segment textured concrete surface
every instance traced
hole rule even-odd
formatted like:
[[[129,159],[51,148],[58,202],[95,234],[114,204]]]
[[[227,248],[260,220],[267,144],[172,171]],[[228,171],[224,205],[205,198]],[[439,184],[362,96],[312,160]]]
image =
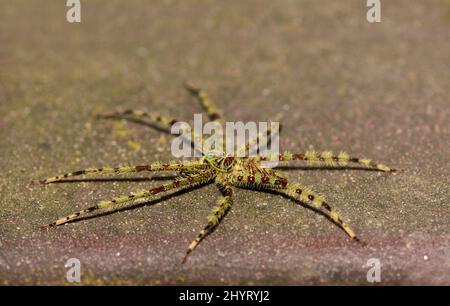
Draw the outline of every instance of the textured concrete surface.
[[[45,1],[1,0],[0,17],[0,284],[66,284],[64,263],[70,258],[81,259],[83,284],[366,284],[367,259],[380,258],[382,284],[450,284],[449,180],[450,138],[450,2],[445,0],[413,1],[382,1],[382,23],[367,23],[365,1],[105,1],[82,1],[82,24],[66,23],[64,1]],[[184,266],[180,263],[186,247],[203,225],[218,192],[210,186],[141,207],[66,225],[46,232],[38,226],[107,198],[163,183],[140,174],[131,179],[78,182],[46,186],[30,185],[31,180],[91,166],[131,164],[170,160],[170,139],[155,130],[127,122],[95,120],[91,114],[123,108],[140,108],[190,120],[200,107],[180,86],[187,79],[206,88],[229,120],[266,120],[280,117],[284,128],[280,145],[288,150],[344,150],[358,156],[367,156],[405,170],[395,175],[353,170],[319,170],[298,168],[287,172],[290,178],[297,179],[323,193],[368,244],[365,248],[355,244],[338,228],[323,217],[280,196],[249,191],[236,191],[235,205],[219,228],[198,247]]]

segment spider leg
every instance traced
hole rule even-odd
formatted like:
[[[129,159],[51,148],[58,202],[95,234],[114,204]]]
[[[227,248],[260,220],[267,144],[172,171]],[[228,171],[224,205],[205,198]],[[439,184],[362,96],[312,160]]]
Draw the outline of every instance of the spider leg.
[[[363,158],[351,157],[346,152],[342,152],[336,155],[329,151],[327,151],[320,153],[313,151],[307,151],[303,153],[296,153],[284,152],[278,155],[267,157],[262,156],[257,159],[262,160],[266,160],[277,159],[281,162],[286,162],[290,161],[299,160],[305,161],[313,163],[324,163],[328,165],[338,165],[345,166],[351,163],[357,164],[373,169],[379,170],[385,172],[395,172],[396,169],[391,168],[386,165],[372,161],[372,160],[367,158]]]
[[[258,144],[262,143],[266,147],[270,146],[272,139],[275,135],[279,135],[280,132],[282,127],[280,123],[279,124],[278,128],[276,131],[272,131],[272,127],[270,123],[267,128],[267,132],[266,135],[262,135],[261,139],[258,139]],[[257,154],[259,149],[262,149],[257,146],[256,146],[248,153],[252,154],[250,155]]]
[[[323,196],[316,193],[309,188],[298,183],[292,183],[280,174],[272,170],[268,175],[249,175],[242,171],[234,173],[234,185],[241,188],[252,189],[260,189],[260,188],[284,190],[286,195],[292,198],[301,200],[301,201],[309,206],[322,211],[328,216],[346,232],[346,234],[356,241],[363,243],[356,235],[347,223],[343,221],[337,211],[326,202]]]
[[[125,117],[124,120],[128,116],[132,116],[139,119],[145,119],[149,120],[153,122],[159,123],[170,129],[171,126],[179,120],[166,116],[160,115],[156,113],[151,112],[147,112],[140,110],[133,110],[129,109],[124,111],[97,115],[97,117],[102,118],[108,119],[115,118],[121,118]]]
[[[196,169],[182,170],[178,173],[180,177],[187,177],[187,176],[199,174],[202,170],[201,167],[200,169]]]
[[[238,149],[237,153],[237,157],[250,157],[252,153],[256,153],[258,148],[258,144],[264,139],[264,136],[260,133],[259,132],[255,139],[249,139],[242,147]]]
[[[124,111],[97,115],[97,117],[102,118],[109,119],[113,118],[126,119],[134,118],[139,119],[146,119],[152,122],[161,124],[168,130],[165,132],[170,133],[171,126],[179,121],[167,116],[163,116],[156,113],[151,112],[147,112],[140,110],[133,110],[129,109]],[[201,137],[197,137],[194,133],[194,131],[191,131],[190,140],[186,136],[185,139],[192,147],[197,148],[194,144],[197,140],[199,145],[202,143]],[[187,128],[181,127],[181,131],[183,131]]]
[[[130,166],[112,167],[90,168],[73,172],[67,173],[38,181],[43,184],[47,184],[57,182],[62,180],[66,178],[83,175],[104,174],[117,174],[138,172],[147,171],[188,171],[196,169],[202,169],[207,166],[200,161],[188,161],[184,162],[160,163],[158,162],[145,165]]]
[[[221,117],[220,113],[218,109],[210,99],[205,91],[199,88],[195,87],[188,83],[184,84],[186,90],[198,99],[203,109],[204,109],[208,116],[211,121],[216,121],[220,124]]]
[[[117,197],[109,201],[103,201],[95,205],[59,219],[52,223],[44,225],[41,227],[46,228],[57,226],[71,221],[83,215],[99,210],[116,209],[123,205],[136,200],[149,197],[160,193],[187,186],[192,185],[205,183],[212,179],[215,174],[211,171],[207,171],[200,174],[188,176],[184,178],[178,179],[166,184],[144,191],[133,193],[129,195]]]
[[[206,112],[209,119],[211,121],[218,125],[216,130],[217,136],[221,141],[217,145],[220,147],[215,149],[223,152],[225,147],[224,146],[225,143],[220,113],[218,109],[210,99],[205,91],[192,85],[188,83],[184,84],[185,89],[199,101],[204,111]],[[204,147],[204,143],[202,138],[200,141],[203,149]],[[196,139],[195,135],[191,135],[192,139]]]
[[[233,203],[232,197],[233,193],[232,187],[229,185],[224,185],[222,188],[222,196],[218,200],[217,205],[213,209],[213,213],[208,217],[208,221],[207,225],[203,228],[195,239],[190,244],[182,261],[182,263],[185,263],[188,256],[206,236],[210,234],[219,224],[231,207]]]
[[[237,154],[238,157],[251,157],[256,155],[260,149],[262,149],[266,148],[271,144],[272,138],[275,135],[279,133],[280,129],[277,130],[279,131],[272,131],[271,125],[268,125],[267,132],[266,136],[260,133],[259,132],[255,139],[250,139],[247,141],[245,145],[238,149]],[[259,146],[262,144],[262,147]]]

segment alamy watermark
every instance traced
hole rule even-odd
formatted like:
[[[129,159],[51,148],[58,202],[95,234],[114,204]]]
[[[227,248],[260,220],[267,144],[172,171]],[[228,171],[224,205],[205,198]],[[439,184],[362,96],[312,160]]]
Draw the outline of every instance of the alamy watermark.
[[[227,157],[233,157],[278,156],[279,152],[279,122],[254,122],[250,121],[245,123],[240,121],[236,122],[225,122],[224,126],[214,121],[207,122],[203,125],[202,114],[194,114],[194,124],[193,128],[186,122],[177,122],[172,125],[171,129],[171,133],[178,136],[172,141],[171,148],[171,152],[174,157],[179,158],[208,156]],[[272,168],[278,165],[278,159],[271,160],[269,159],[261,162],[262,167]]]
[[[67,270],[66,275],[66,280],[71,283],[77,282],[76,283],[82,282],[81,281],[81,263],[79,259],[75,258],[71,258],[65,263],[65,267],[69,269]]]
[[[70,23],[81,23],[81,4],[80,0],[67,0],[65,5],[69,8],[67,11],[66,16],[66,20]],[[366,18],[369,23],[377,23],[381,22],[381,0],[367,0],[365,5],[369,8],[366,14]]]
[[[379,259],[377,258],[370,258],[367,262],[365,266],[365,267],[369,267],[369,270],[367,271],[366,278],[368,282],[373,283],[377,282],[381,282],[381,263]]]
[[[80,0],[67,0],[66,5],[66,6],[70,8],[67,11],[66,16],[66,20],[70,23],[75,23],[73,22],[80,23],[81,21],[81,5]]]
[[[367,0],[366,6],[369,7],[369,8],[366,15],[366,18],[369,23],[372,23],[377,22],[377,23],[381,22],[381,4],[380,0]]]

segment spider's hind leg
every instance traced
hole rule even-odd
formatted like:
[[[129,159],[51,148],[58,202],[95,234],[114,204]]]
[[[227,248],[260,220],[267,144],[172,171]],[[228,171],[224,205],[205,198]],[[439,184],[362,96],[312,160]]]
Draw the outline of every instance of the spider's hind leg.
[[[185,263],[188,256],[197,246],[201,241],[203,239],[215,229],[219,224],[231,207],[233,203],[232,194],[232,190],[231,186],[223,186],[221,189],[223,195],[219,199],[216,206],[213,208],[213,212],[208,218],[208,222],[206,226],[201,230],[197,237],[193,240],[189,246],[183,259],[182,263]]]
[[[111,119],[128,119],[133,118],[150,120],[151,122],[158,123],[162,124],[165,128],[170,128],[173,124],[177,122],[177,120],[173,118],[155,113],[151,112],[147,112],[140,110],[133,110],[129,109],[124,111],[111,113],[101,114],[96,115],[98,118]]]
[[[156,113],[151,112],[147,112],[139,110],[124,110],[126,111],[103,114],[98,114],[97,117],[107,119],[122,119],[131,120],[135,119],[140,120],[148,120],[153,123],[161,124],[164,128],[164,132],[171,134],[171,129],[173,125],[179,121],[171,117],[160,115]],[[198,136],[195,135],[193,130],[188,134],[190,134],[190,138],[185,139],[194,147],[196,141],[201,148],[202,139],[198,139]],[[188,133],[190,128],[184,126],[180,126],[180,131]]]
[[[350,226],[345,222],[341,218],[338,212],[326,202],[324,197],[316,193],[309,188],[302,185],[298,183],[292,183],[288,182],[285,187],[287,193],[290,197],[295,198],[299,198],[303,202],[317,209],[325,210],[326,214],[337,224],[346,232],[346,234],[354,240],[360,243],[365,244],[364,242],[360,240]]]
[[[121,196],[115,198],[109,201],[103,201],[95,205],[59,219],[54,222],[41,226],[44,228],[52,227],[64,224],[78,218],[78,217],[100,210],[117,209],[131,202],[165,192],[186,186],[205,183],[209,181],[213,177],[213,173],[210,171],[206,171],[195,175],[191,175],[184,178],[177,179],[169,183],[144,191],[133,193],[129,195]]]
[[[286,195],[293,199],[298,199],[312,208],[320,210],[344,230],[348,236],[360,243],[365,244],[364,242],[359,239],[349,225],[343,221],[337,211],[326,202],[323,196],[316,193],[309,188],[298,183],[292,183],[286,178],[277,172],[273,172],[266,176],[249,176],[244,173],[238,172],[234,174],[234,185],[238,187],[249,189],[254,189],[265,188],[273,190],[284,190]]]
[[[124,205],[128,203],[142,198],[148,197],[152,194],[147,191],[140,192],[132,193],[130,195],[117,197],[109,201],[103,201],[97,204],[86,209],[81,210],[77,212],[58,219],[53,222],[48,224],[42,225],[42,228],[48,228],[58,226],[72,221],[73,220],[77,219],[77,218],[98,210],[104,210],[110,208],[117,208],[122,205]]]

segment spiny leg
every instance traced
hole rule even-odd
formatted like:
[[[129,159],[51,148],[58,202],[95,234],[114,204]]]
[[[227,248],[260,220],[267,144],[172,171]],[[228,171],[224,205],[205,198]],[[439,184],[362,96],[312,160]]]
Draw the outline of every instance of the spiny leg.
[[[94,168],[90,168],[67,173],[38,181],[43,184],[47,184],[57,182],[70,177],[85,175],[102,174],[118,174],[138,172],[147,171],[188,171],[198,169],[203,169],[207,166],[199,161],[188,161],[184,162],[179,162],[161,163],[157,162],[152,164],[132,166],[108,167]]]
[[[124,111],[102,114],[98,114],[97,117],[102,118],[108,119],[115,118],[121,118],[125,117],[124,120],[128,116],[132,116],[139,119],[145,119],[149,120],[153,122],[159,123],[170,129],[170,127],[179,120],[166,116],[151,112],[147,112],[140,110],[133,110],[129,109]]]
[[[128,117],[139,119],[144,119],[149,120],[155,123],[159,123],[163,125],[167,129],[167,133],[170,133],[170,128],[171,130],[172,125],[179,121],[171,117],[165,116],[155,113],[151,112],[147,112],[140,110],[133,110],[129,109],[124,111],[105,114],[100,114],[96,117],[108,119],[114,118],[125,119],[131,119]],[[200,145],[202,140],[197,137],[192,130],[190,134],[190,139],[186,139],[190,145],[194,148],[201,147]],[[181,126],[181,132],[186,131],[187,127]],[[198,147],[194,143],[199,140]]]
[[[238,187],[243,188],[248,188],[254,189],[260,187],[264,187],[263,185],[271,186],[273,188],[281,189],[285,188],[287,183],[287,179],[283,176],[272,169],[266,168],[255,167],[254,164],[248,163],[239,163],[235,168],[231,175],[232,184]]]
[[[394,172],[397,170],[391,168],[386,165],[372,161],[371,159],[365,158],[358,158],[349,156],[346,152],[342,152],[335,156],[331,151],[327,151],[320,153],[313,151],[307,151],[304,153],[297,153],[283,152],[283,153],[268,157],[262,156],[257,159],[261,161],[268,160],[277,160],[281,162],[285,162],[289,161],[300,160],[309,162],[314,163],[324,163],[328,165],[338,165],[345,166],[351,163],[357,164],[373,169],[379,170],[385,172]]]
[[[309,188],[298,183],[292,183],[290,182],[280,174],[274,171],[270,174],[266,176],[262,175],[257,176],[257,175],[250,176],[243,171],[240,173],[238,172],[234,174],[234,185],[238,187],[250,189],[266,188],[271,189],[285,190],[287,195],[292,198],[299,198],[304,203],[312,207],[323,211],[353,239],[358,242],[363,243],[355,234],[348,224],[343,221],[337,211],[326,202],[323,196],[316,193]]]
[[[267,130],[266,135],[262,135],[262,139],[258,139],[258,146],[253,147],[252,151],[249,152],[250,155],[260,153],[259,150],[262,149],[268,149],[272,142],[272,138],[275,136],[279,136],[279,134],[281,130],[281,124],[278,123],[278,127],[274,132],[272,129],[272,122],[269,122]],[[261,142],[263,145],[263,147],[260,146]]]
[[[186,186],[205,183],[212,179],[214,174],[212,171],[206,171],[199,174],[193,175],[189,175],[184,178],[178,179],[166,184],[164,184],[146,191],[142,191],[125,196],[120,196],[115,198],[110,201],[103,201],[95,205],[88,208],[59,219],[52,223],[43,225],[44,228],[54,227],[71,221],[83,215],[99,210],[112,209],[116,209],[120,206],[136,200],[149,197],[160,193],[169,191],[178,188]]]
[[[280,128],[276,131],[272,131],[272,129],[271,125],[268,125],[266,136],[260,133],[257,134],[256,138],[250,139],[247,141],[245,145],[238,149],[237,153],[237,157],[252,157],[257,154],[260,149],[267,149],[270,144],[271,144],[272,138],[274,135],[279,134]]]
[[[203,228],[195,239],[190,244],[182,261],[182,263],[185,263],[188,256],[197,246],[201,241],[203,239],[215,229],[221,221],[231,207],[233,203],[232,195],[233,193],[231,186],[223,186],[221,189],[223,195],[219,199],[217,205],[213,209],[213,213],[208,217],[208,221],[207,225]]]
[[[215,129],[216,135],[221,141],[217,144],[219,148],[214,148],[215,151],[224,152],[226,147],[224,147],[225,141],[223,131],[223,125],[222,127],[221,117],[220,113],[218,109],[210,99],[205,91],[199,88],[193,86],[188,83],[185,83],[185,89],[195,97],[200,103],[203,109],[207,114],[209,119],[217,125]],[[204,143],[202,138],[201,143],[204,153],[209,150],[213,148],[204,148]]]
[[[364,244],[364,242],[359,239],[351,228],[347,223],[342,220],[338,212],[326,202],[324,197],[316,193],[309,188],[302,185],[298,183],[291,183],[289,181],[285,188],[288,195],[293,198],[297,197],[302,201],[309,204],[313,207],[317,209],[323,209],[327,212],[329,217],[345,231],[349,237],[360,243]]]
[[[264,138],[264,136],[260,133],[258,133],[256,137],[257,138],[250,139],[240,148],[237,151],[237,157],[249,157],[251,153],[256,153],[257,149],[258,149],[258,145]]]
[[[184,83],[185,87],[191,94],[197,98],[206,112],[210,120],[220,122],[221,118],[220,112],[210,99],[205,91],[199,88],[195,87],[188,83]]]

